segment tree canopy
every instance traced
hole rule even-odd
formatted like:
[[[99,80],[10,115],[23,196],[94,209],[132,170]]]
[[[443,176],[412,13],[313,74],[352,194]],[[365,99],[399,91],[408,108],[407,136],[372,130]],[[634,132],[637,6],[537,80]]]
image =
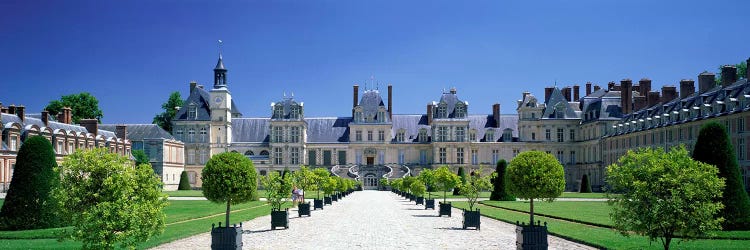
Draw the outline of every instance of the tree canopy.
[[[721,211],[721,215],[726,219],[723,225],[725,229],[734,230],[742,229],[746,230],[750,229],[750,200],[747,193],[744,189],[744,185],[738,164],[733,145],[724,126],[715,122],[711,122],[702,126],[697,140],[695,146],[692,157],[696,160],[715,166],[718,170],[718,176],[725,179],[726,186],[723,190],[722,201],[724,207]]]
[[[132,150],[131,153],[135,159],[135,160],[136,165],[145,164],[149,164],[150,166],[150,162],[149,158],[143,150]]]
[[[292,189],[293,181],[290,175],[286,175],[280,174],[276,171],[272,171],[272,172],[262,178],[262,183],[266,190],[266,197],[267,201],[271,206],[273,211],[281,211],[282,206],[291,195]]]
[[[83,92],[81,93],[61,96],[60,100],[52,100],[45,108],[49,113],[49,114],[54,116],[60,113],[64,107],[69,107],[72,111],[72,123],[78,124],[81,119],[97,119],[100,123],[103,116],[103,112],[99,107],[99,102],[94,96],[87,92]]]
[[[636,151],[630,151],[617,162],[608,167],[606,180],[611,187],[608,191],[609,203],[612,207],[611,217],[615,228],[625,235],[635,233],[646,236],[652,241],[658,238],[667,250],[673,237],[678,236],[683,239],[688,239],[706,235],[709,231],[720,229],[721,218],[714,218],[723,205],[718,201],[721,197],[721,192],[725,182],[717,176],[718,171],[714,166],[691,159],[685,147],[678,147],[666,152],[662,149],[643,148]],[[620,195],[610,195],[615,193]]]
[[[152,236],[164,231],[166,217],[163,210],[167,203],[167,196],[161,192],[161,183],[149,165],[143,164],[135,166],[127,157],[111,153],[105,147],[88,150],[80,150],[66,157],[62,164],[56,170],[60,175],[60,186],[54,190],[55,199],[60,202],[62,216],[71,223],[74,228],[62,235],[81,241],[84,249],[114,249],[117,243],[123,248],[133,248],[140,242],[146,241]]]
[[[466,182],[462,185],[460,190],[462,195],[467,198],[469,206],[469,211],[472,211],[478,199],[481,192],[492,188],[492,184],[489,179],[496,176],[495,174],[488,176],[482,176],[483,169],[481,168],[477,171],[471,172]]]
[[[178,90],[171,93],[167,101],[161,105],[163,112],[156,114],[154,118],[152,123],[159,126],[168,132],[172,134],[172,126],[171,122],[177,112],[177,107],[181,107],[185,104]]]
[[[429,190],[435,188],[435,179],[436,179],[434,170],[428,169],[423,169],[419,174],[417,178],[421,181],[427,186],[427,190],[428,198],[431,198],[431,193],[429,193]]]
[[[252,161],[239,153],[235,152],[227,152],[213,155],[202,171],[202,191],[207,200],[217,203],[227,203],[226,220],[226,225],[229,226],[229,219],[230,205],[243,203],[257,199],[257,174]]]
[[[447,192],[451,191],[456,187],[461,184],[461,179],[455,174],[450,171],[447,166],[441,166],[434,172],[435,178],[435,184],[438,190],[443,191],[444,201],[442,202],[446,202]]]
[[[533,203],[534,199],[540,199],[552,202],[557,197],[561,195],[564,190],[565,182],[563,167],[553,155],[539,151],[527,151],[521,153],[514,158],[507,169],[506,186],[509,193],[517,197],[530,200],[530,223],[534,224],[533,215],[534,217]]]
[[[12,230],[21,230],[47,228],[59,226],[60,222],[56,213],[58,205],[52,194],[52,190],[59,185],[59,179],[54,170],[57,166],[53,149],[51,144],[44,136],[33,136],[26,139],[21,146],[16,159],[16,164],[9,189],[0,213],[0,227]]]

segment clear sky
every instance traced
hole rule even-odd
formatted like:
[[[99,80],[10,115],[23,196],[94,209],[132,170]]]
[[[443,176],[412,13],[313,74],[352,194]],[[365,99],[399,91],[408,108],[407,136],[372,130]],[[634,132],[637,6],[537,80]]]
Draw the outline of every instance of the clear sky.
[[[719,65],[740,63],[750,57],[750,1],[660,1],[646,0],[612,1],[594,0],[572,1],[239,1],[47,1],[5,0],[0,2],[0,101],[5,105],[24,104],[29,112],[38,113],[51,100],[66,94],[88,91],[99,99],[104,123],[149,123],[172,91],[179,91],[186,98],[191,79],[211,88],[213,71],[218,55],[217,40],[224,40],[223,52],[231,94],[245,117],[266,117],[270,115],[270,103],[281,99],[283,93],[294,93],[297,100],[305,103],[306,116],[349,116],[351,111],[352,84],[361,85],[373,75],[384,93],[388,82],[394,86],[394,114],[423,114],[428,101],[438,100],[442,90],[456,86],[460,98],[469,102],[469,113],[490,114],[492,103],[501,103],[503,113],[515,113],[516,102],[526,90],[543,97],[544,86],[581,84],[581,91],[587,80],[603,86],[611,80],[652,78],[655,90],[666,84],[677,84],[682,78],[694,78],[703,70],[716,71]]]

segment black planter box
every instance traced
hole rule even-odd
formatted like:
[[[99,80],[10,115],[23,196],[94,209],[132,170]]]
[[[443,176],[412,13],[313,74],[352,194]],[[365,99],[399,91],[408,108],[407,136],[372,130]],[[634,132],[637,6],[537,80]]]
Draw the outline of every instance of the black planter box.
[[[424,204],[424,198],[422,197],[416,197],[416,205]]]
[[[440,202],[439,205],[440,207],[439,212],[439,216],[447,215],[447,216],[451,217],[451,203],[449,202],[444,203]]]
[[[548,249],[547,228],[546,223],[543,225],[522,225],[517,224],[516,229],[517,239],[516,244],[518,249],[522,249],[526,250],[530,249],[534,250],[539,249]]]
[[[298,206],[298,217],[300,217],[303,215],[311,216],[310,207],[310,203],[308,202],[306,203],[300,203]]]
[[[233,249],[237,250],[242,249],[243,244],[242,241],[242,233],[243,235],[242,225],[239,226],[231,227],[212,227],[211,234],[212,239],[211,242],[211,249],[218,250],[226,250]]]
[[[415,199],[415,196],[411,194],[407,195],[409,196],[409,200],[412,201],[416,200]]]
[[[332,201],[338,201],[338,195],[332,195],[331,197]]]
[[[324,197],[324,203],[330,205],[332,204],[332,198],[330,197]]]
[[[464,210],[463,213],[463,229],[467,229],[469,227],[474,227],[477,229],[475,230],[480,230],[480,217],[481,217],[479,209],[475,210],[477,211],[470,211]]]
[[[435,200],[433,199],[426,199],[425,202],[425,209],[429,209],[430,208],[434,210],[435,208]]]
[[[319,207],[322,211],[324,206],[324,201],[321,199],[314,199],[314,208],[312,209],[317,210]]]
[[[288,227],[288,209],[287,209],[283,211],[272,211],[271,214],[271,227],[273,231],[277,228],[275,227],[284,227],[286,230]]]

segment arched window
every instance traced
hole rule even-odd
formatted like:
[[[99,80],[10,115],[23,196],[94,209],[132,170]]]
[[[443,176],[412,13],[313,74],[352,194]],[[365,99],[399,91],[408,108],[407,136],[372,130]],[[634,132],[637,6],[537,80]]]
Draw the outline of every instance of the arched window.
[[[200,129],[199,133],[199,137],[201,142],[206,142],[207,136],[207,128],[204,127]]]
[[[246,156],[250,156],[254,155],[254,152],[250,150],[248,150],[243,154]]]
[[[267,156],[269,155],[269,151],[265,150],[262,150],[260,153],[261,156]]]
[[[260,170],[260,175],[262,176],[266,176],[267,175],[267,171],[265,170]]]

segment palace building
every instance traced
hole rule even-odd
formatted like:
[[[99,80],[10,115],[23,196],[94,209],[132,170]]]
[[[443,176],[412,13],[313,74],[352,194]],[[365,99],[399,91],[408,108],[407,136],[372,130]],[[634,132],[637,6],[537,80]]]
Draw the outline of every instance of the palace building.
[[[393,86],[388,85],[387,94],[375,89],[359,89],[358,85],[353,86],[352,113],[345,116],[319,117],[305,117],[303,104],[290,95],[271,103],[267,116],[247,118],[237,109],[227,79],[227,72],[221,55],[214,70],[214,85],[209,89],[191,81],[189,96],[173,120],[173,136],[185,143],[185,166],[193,186],[201,187],[200,172],[212,154],[229,151],[240,152],[252,160],[261,175],[287,168],[293,171],[303,165],[328,168],[336,175],[361,179],[367,188],[375,188],[380,177],[397,178],[428,168],[444,165],[474,169],[484,166],[494,169],[494,164],[500,159],[510,160],[520,152],[531,150],[543,151],[554,155],[564,165],[567,191],[577,191],[582,177],[587,174],[595,190],[603,190],[605,167],[614,162],[628,150],[640,147],[668,147],[683,144],[690,150],[697,137],[700,126],[707,121],[718,121],[728,126],[746,184],[750,181],[748,174],[750,164],[747,160],[749,135],[744,124],[750,121],[750,86],[745,75],[739,80],[735,66],[723,66],[721,84],[716,84],[713,73],[699,74],[699,87],[696,92],[693,80],[681,80],[679,96],[675,86],[664,86],[661,92],[651,91],[651,79],[641,79],[635,86],[629,78],[618,83],[610,82],[605,89],[591,83],[586,83],[583,97],[579,86],[545,88],[543,100],[528,92],[523,93],[515,108],[517,114],[502,114],[499,103],[486,108],[487,114],[482,114],[483,107],[469,107],[469,102],[459,97],[457,89],[451,89],[427,104],[424,114],[394,114],[392,100]]]

